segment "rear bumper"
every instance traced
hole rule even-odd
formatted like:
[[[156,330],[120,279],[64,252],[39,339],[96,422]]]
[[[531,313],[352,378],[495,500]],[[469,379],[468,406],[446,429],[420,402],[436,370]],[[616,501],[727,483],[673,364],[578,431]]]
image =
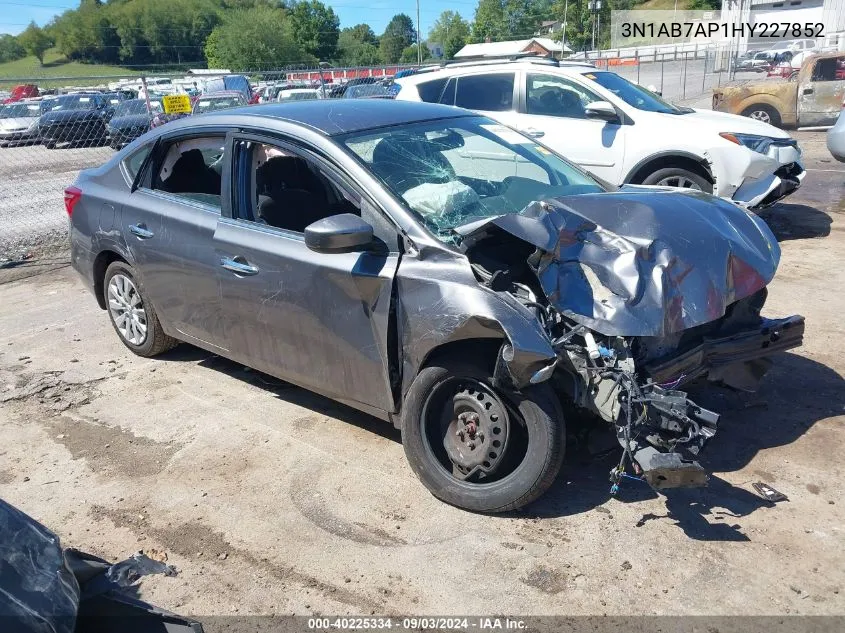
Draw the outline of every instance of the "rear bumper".
[[[845,115],[840,115],[836,125],[828,131],[826,141],[828,150],[835,159],[841,162],[845,162]]]

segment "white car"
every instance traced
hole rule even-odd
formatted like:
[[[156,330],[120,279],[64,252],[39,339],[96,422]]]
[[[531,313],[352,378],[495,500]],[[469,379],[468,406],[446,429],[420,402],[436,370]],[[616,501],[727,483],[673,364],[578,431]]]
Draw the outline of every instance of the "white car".
[[[582,63],[555,62],[544,58],[522,59],[506,62],[458,63],[396,80],[400,88],[396,99],[445,103],[477,111],[538,140],[595,175],[614,184],[639,184],[681,187],[705,191],[750,208],[767,206],[796,190],[805,174],[799,147],[785,132],[768,124],[737,115],[675,106],[663,100],[660,96],[617,75]]]
[[[284,90],[278,93],[277,100],[279,102],[285,103],[294,101],[309,100],[315,100],[323,97],[321,89],[303,88],[298,89],[292,89]]]

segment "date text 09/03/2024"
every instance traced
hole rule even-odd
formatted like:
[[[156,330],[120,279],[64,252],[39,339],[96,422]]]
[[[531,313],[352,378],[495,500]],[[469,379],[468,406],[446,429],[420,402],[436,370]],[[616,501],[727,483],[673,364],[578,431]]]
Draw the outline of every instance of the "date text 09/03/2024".
[[[711,38],[719,36],[726,38],[734,37],[809,38],[816,38],[825,36],[823,23],[775,22],[757,22],[753,24],[746,22],[740,22],[731,24],[715,22],[667,22],[663,23],[645,22],[622,22],[621,27],[621,36],[625,38],[638,37],[659,38],[663,37],[680,38]]]
[[[307,629],[313,631],[350,630],[388,630],[393,629],[417,631],[422,630],[439,630],[476,631],[523,630],[527,627],[525,621],[517,618],[491,617],[407,617],[397,618],[372,616],[374,617],[324,617],[308,618]]]

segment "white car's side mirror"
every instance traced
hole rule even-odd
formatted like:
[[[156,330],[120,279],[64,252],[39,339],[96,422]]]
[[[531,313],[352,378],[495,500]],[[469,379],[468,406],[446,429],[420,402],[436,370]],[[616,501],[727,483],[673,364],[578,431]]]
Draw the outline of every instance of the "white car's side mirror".
[[[613,105],[605,101],[596,101],[585,106],[585,113],[588,118],[599,119],[609,121],[618,120],[618,115]]]

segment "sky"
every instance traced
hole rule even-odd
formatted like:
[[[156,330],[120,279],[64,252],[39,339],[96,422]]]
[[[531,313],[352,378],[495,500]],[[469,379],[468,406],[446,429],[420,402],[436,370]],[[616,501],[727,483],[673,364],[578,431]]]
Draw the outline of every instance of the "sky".
[[[416,4],[414,0],[322,0],[325,4],[331,7],[340,18],[341,28],[349,27],[361,23],[368,23],[377,35],[381,34],[392,16],[398,13],[407,13],[416,24]],[[18,34],[33,20],[42,26],[55,16],[70,8],[77,8],[79,0],[34,0],[27,2],[20,0],[0,0],[0,33]],[[421,34],[424,39],[439,14],[446,10],[456,11],[469,21],[472,17],[478,0],[420,0],[420,12]]]

